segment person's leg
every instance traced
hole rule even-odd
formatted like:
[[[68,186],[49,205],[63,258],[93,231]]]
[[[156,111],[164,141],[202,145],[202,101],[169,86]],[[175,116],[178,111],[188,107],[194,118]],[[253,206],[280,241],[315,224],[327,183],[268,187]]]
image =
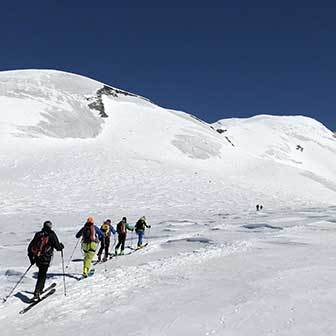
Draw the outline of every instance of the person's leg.
[[[145,232],[141,231],[137,234],[139,235],[138,240],[138,247],[141,247],[142,246],[144,233]]]
[[[101,260],[101,256],[103,251],[105,247],[105,243],[104,239],[101,239],[101,244],[100,248],[98,252],[98,261],[99,261]]]
[[[84,252],[83,270],[83,275],[85,278],[88,274],[90,265],[89,260],[89,252]]]
[[[49,265],[39,265],[38,268],[39,268],[38,277],[34,293],[34,296],[40,295],[42,292],[45,284],[47,272]]]
[[[87,265],[86,265],[88,273],[90,271],[92,263],[92,261],[95,255],[95,252],[94,251],[90,251],[91,252],[88,252],[87,261]]]
[[[125,253],[124,252],[126,237],[126,235],[124,235],[122,236],[121,249],[121,254]]]
[[[118,237],[118,242],[115,248],[115,254],[117,254],[118,250],[122,243],[122,235],[119,234]]]
[[[106,237],[105,240],[105,245],[104,249],[105,247],[105,252],[104,261],[106,261],[108,257],[110,242],[110,237]]]
[[[97,244],[94,242],[90,242],[92,243],[87,244],[86,248],[84,251],[84,255],[83,272],[83,276],[87,276],[91,267],[92,261],[94,257]]]

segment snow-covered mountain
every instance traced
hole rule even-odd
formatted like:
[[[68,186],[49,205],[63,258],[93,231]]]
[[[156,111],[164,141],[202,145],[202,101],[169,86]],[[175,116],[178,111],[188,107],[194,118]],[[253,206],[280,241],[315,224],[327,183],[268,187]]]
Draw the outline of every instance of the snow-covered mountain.
[[[265,238],[285,227],[296,228],[311,220],[303,208],[334,209],[336,190],[336,139],[333,133],[315,120],[303,116],[280,117],[262,115],[247,119],[228,119],[209,124],[187,113],[162,108],[145,98],[78,75],[48,70],[0,71],[0,295],[4,295],[25,268],[25,250],[32,233],[39,228],[43,219],[51,219],[69,254],[74,243],[74,233],[88,215],[93,215],[98,223],[109,216],[115,224],[124,214],[132,222],[145,213],[153,225],[150,248],[140,253],[138,258],[127,258],[99,275],[91,284],[95,290],[90,291],[88,286],[71,283],[72,293],[69,298],[57,297],[62,306],[56,308],[50,305],[41,311],[47,314],[46,323],[54,323],[55,335],[76,330],[76,324],[93,308],[93,317],[81,326],[83,336],[95,329],[94,320],[100,314],[114,315],[116,301],[120,306],[118,312],[123,316],[133,312],[139,318],[145,317],[124,300],[134,299],[153,311],[152,322],[170,313],[177,322],[160,323],[148,333],[143,327],[138,335],[197,335],[195,323],[203,311],[193,310],[194,318],[189,317],[189,330],[176,315],[184,305],[183,298],[191,299],[199,291],[209,296],[209,302],[198,302],[210,312],[204,318],[211,324],[213,313],[222,309],[213,302],[216,292],[206,293],[207,283],[202,277],[203,271],[214,272],[215,262],[222,261],[229,255],[242,253],[254,246],[258,230],[266,228]],[[11,305],[0,307],[0,320],[8,335],[15,335],[29,328],[30,335],[43,329],[33,317],[18,321],[15,313],[21,302],[17,298]],[[176,309],[167,300],[161,315],[149,285],[154,286],[164,298],[180,296],[173,285],[181,284],[183,296],[172,301]],[[268,212],[259,220],[255,213],[256,203],[262,203]],[[136,334],[136,324],[132,322],[129,326],[118,325],[125,334]],[[149,298],[137,294],[137,282],[140,278]],[[224,280],[216,275],[208,280],[216,287],[223,285]],[[237,260],[237,269],[240,273],[252,260]],[[229,304],[243,299],[242,282],[238,296],[228,300]],[[184,282],[188,277],[198,282],[189,288]],[[56,275],[61,261],[56,257],[53,271]],[[80,264],[73,263],[71,273],[80,272]],[[300,259],[296,265],[304,265],[304,254],[297,254]],[[31,287],[35,279],[28,278],[23,285]],[[275,259],[280,260],[285,255],[273,251]],[[128,286],[122,287],[115,281],[129,281]],[[281,232],[283,241],[292,239]],[[111,302],[104,306],[105,297],[110,297]],[[259,274],[257,266],[253,270],[255,278]],[[105,333],[106,323],[99,330]],[[192,310],[192,300],[186,304]],[[84,299],[85,294],[92,307]],[[306,232],[308,240],[313,238]],[[258,260],[260,256],[251,252]],[[301,215],[295,213],[300,208]]]
[[[283,195],[285,200],[291,190],[298,199],[328,201],[336,189],[336,166],[331,164],[336,158],[336,141],[331,132],[318,122],[306,117],[285,117],[259,116],[244,120],[235,119],[223,120],[211,126],[186,113],[161,108],[146,99],[81,76],[57,71],[25,70],[0,73],[0,88],[1,126],[0,131],[1,141],[7,144],[1,147],[2,163],[2,176],[6,178],[8,172],[16,177],[10,188],[25,188],[26,184],[20,180],[35,176],[28,172],[34,168],[37,172],[38,185],[47,180],[56,158],[70,155],[69,159],[60,161],[57,170],[63,169],[58,177],[62,180],[81,180],[87,167],[101,178],[93,183],[101,184],[102,179],[107,189],[119,188],[107,182],[112,171],[115,179],[118,175],[111,166],[117,162],[128,166],[135,162],[148,162],[163,167],[169,164],[187,174],[190,178],[201,170],[214,182],[223,183],[222,190],[230,184],[233,190],[248,189],[255,193],[262,193],[263,200]],[[81,183],[73,184],[69,181],[66,185],[76,190],[77,195],[83,192]],[[32,167],[19,169],[23,161]],[[216,129],[226,130],[221,135]],[[36,160],[28,161],[33,156]],[[309,191],[304,188],[309,185]]]

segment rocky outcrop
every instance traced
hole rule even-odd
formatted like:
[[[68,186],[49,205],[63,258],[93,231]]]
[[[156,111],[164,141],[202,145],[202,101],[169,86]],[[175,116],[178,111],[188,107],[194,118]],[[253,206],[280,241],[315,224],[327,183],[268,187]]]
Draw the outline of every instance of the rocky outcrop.
[[[102,99],[103,95],[107,96],[111,96],[116,98],[120,95],[135,97],[143,99],[149,102],[151,102],[147,99],[139,96],[122,90],[110,87],[106,85],[104,85],[101,89],[97,90],[96,95],[92,97],[86,97],[89,102],[88,107],[91,109],[97,110],[102,118],[107,118],[108,116],[105,110],[104,104]]]

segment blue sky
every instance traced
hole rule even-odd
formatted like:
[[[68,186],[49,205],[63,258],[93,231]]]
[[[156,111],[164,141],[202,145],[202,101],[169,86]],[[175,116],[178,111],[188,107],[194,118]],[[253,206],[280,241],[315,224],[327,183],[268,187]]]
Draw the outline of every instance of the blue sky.
[[[117,5],[112,1],[78,1],[52,0],[46,1],[34,0],[1,4],[0,30],[1,34],[0,71],[27,68],[52,68],[81,74],[147,97],[162,106],[186,111],[210,122],[229,117],[247,117],[257,114],[273,114],[284,115],[303,114],[317,119],[336,131],[336,45],[336,8],[332,1],[231,1],[185,2],[172,0],[163,8],[158,1],[124,2]]]

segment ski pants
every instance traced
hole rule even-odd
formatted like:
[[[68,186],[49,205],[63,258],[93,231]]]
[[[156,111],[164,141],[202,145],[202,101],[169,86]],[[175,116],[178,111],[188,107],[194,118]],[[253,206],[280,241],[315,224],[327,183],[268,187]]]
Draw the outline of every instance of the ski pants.
[[[119,234],[118,237],[118,243],[115,248],[117,251],[121,245],[121,251],[123,251],[125,247],[126,235],[127,234]]]
[[[137,232],[136,232],[138,236],[138,241],[137,246],[140,247],[142,245],[144,236],[144,231],[139,231]]]
[[[43,290],[45,285],[46,277],[49,266],[50,265],[45,265],[41,264],[43,265],[38,265],[39,270],[38,272],[38,276],[35,288],[34,295],[39,294],[41,294]]]
[[[84,243],[82,244],[82,248],[84,252],[83,272],[83,276],[87,276],[90,270],[93,258],[94,258],[96,249],[97,247],[97,243],[93,242],[89,243]]]
[[[104,249],[105,251],[105,258],[109,257],[108,256],[109,249],[110,243],[110,237],[108,236],[101,239],[101,246],[98,252],[98,256],[101,256],[103,251]]]

